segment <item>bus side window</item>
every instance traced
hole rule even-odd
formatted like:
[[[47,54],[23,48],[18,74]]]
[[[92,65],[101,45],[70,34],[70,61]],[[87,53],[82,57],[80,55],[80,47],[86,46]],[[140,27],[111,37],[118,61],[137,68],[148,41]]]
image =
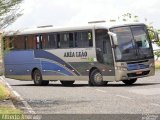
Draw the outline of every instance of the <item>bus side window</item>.
[[[75,32],[74,34],[74,38],[75,42],[74,40],[75,44],[74,42],[76,48],[77,46],[78,48],[77,36],[77,32]]]
[[[24,36],[20,35],[19,36],[15,36],[14,38],[13,45],[14,43],[14,48],[13,49],[17,50],[21,50],[25,49],[25,41]]]
[[[88,32],[88,37],[89,43],[89,47],[92,47],[93,46],[92,33],[93,32]]]
[[[74,38],[73,33],[69,33],[69,47],[72,48],[74,47]]]
[[[57,48],[56,43],[56,34],[52,33],[53,34],[49,34],[47,39],[48,41],[46,47],[47,48]]]
[[[60,36],[60,48],[69,48],[69,34],[67,33],[61,33]]]
[[[9,48],[10,50],[14,48],[14,42],[13,44],[14,40],[14,37],[9,37]]]
[[[37,35],[36,38],[36,49],[42,49],[42,39],[43,39],[42,35]]]
[[[93,45],[92,32],[90,31],[80,31],[76,33],[75,36],[76,36],[75,39],[77,47],[81,48],[92,47]]]
[[[24,49],[27,49],[27,44],[28,36],[24,36]]]
[[[56,42],[57,48],[60,48],[61,47],[60,40],[60,34],[57,34],[56,37]]]

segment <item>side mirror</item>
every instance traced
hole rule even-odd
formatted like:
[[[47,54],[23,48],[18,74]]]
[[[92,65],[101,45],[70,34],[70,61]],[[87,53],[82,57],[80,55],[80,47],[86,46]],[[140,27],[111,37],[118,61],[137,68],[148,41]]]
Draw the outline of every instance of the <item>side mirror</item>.
[[[118,44],[117,34],[116,36],[116,34],[112,32],[108,32],[108,33],[111,37],[115,46],[119,45]]]
[[[156,31],[154,31],[154,38],[155,38],[154,42],[158,42],[159,40],[159,33]]]
[[[157,31],[152,30],[148,29],[149,35],[152,42],[158,42],[159,40],[159,35]]]

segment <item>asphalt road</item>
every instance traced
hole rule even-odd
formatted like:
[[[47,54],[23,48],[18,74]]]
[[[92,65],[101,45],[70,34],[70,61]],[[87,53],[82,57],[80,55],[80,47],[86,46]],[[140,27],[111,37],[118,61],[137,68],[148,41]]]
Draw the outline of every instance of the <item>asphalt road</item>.
[[[107,86],[103,87],[89,87],[87,82],[82,82],[76,81],[74,87],[64,87],[58,82],[52,82],[47,86],[34,86],[33,81],[19,81],[11,79],[6,79],[9,84],[26,100],[36,113],[43,114],[80,114],[160,114],[160,71],[157,71],[155,76],[144,78],[139,79],[134,85],[130,86],[126,86],[121,82],[110,82]]]

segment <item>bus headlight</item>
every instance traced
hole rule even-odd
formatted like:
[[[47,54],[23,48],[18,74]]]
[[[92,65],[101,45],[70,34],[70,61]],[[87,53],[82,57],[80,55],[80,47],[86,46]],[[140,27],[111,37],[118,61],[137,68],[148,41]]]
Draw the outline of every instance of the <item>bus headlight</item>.
[[[115,69],[118,70],[127,71],[127,68],[125,67],[120,66],[116,66]]]
[[[121,70],[126,71],[127,71],[127,68],[125,67],[121,67]]]

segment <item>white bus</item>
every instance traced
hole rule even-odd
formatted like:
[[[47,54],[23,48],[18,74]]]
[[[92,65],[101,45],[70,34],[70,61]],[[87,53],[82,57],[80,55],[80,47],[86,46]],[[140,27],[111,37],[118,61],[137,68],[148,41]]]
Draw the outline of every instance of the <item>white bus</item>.
[[[155,74],[155,68],[153,51],[151,41],[149,37],[149,33],[145,24],[138,23],[136,24],[127,24],[112,26],[91,25],[76,27],[72,27],[56,28],[52,27],[40,28],[25,30],[15,33],[10,33],[4,37],[4,48],[5,54],[4,59],[5,73],[5,77],[20,80],[33,80],[35,85],[48,85],[50,81],[60,80],[63,85],[72,85],[77,80],[83,80],[88,81],[89,85],[94,86],[101,86],[105,85],[109,82],[116,81],[123,81],[126,85],[130,85],[136,82],[137,79],[139,78],[151,76]],[[156,36],[155,38],[157,41],[158,39]]]

